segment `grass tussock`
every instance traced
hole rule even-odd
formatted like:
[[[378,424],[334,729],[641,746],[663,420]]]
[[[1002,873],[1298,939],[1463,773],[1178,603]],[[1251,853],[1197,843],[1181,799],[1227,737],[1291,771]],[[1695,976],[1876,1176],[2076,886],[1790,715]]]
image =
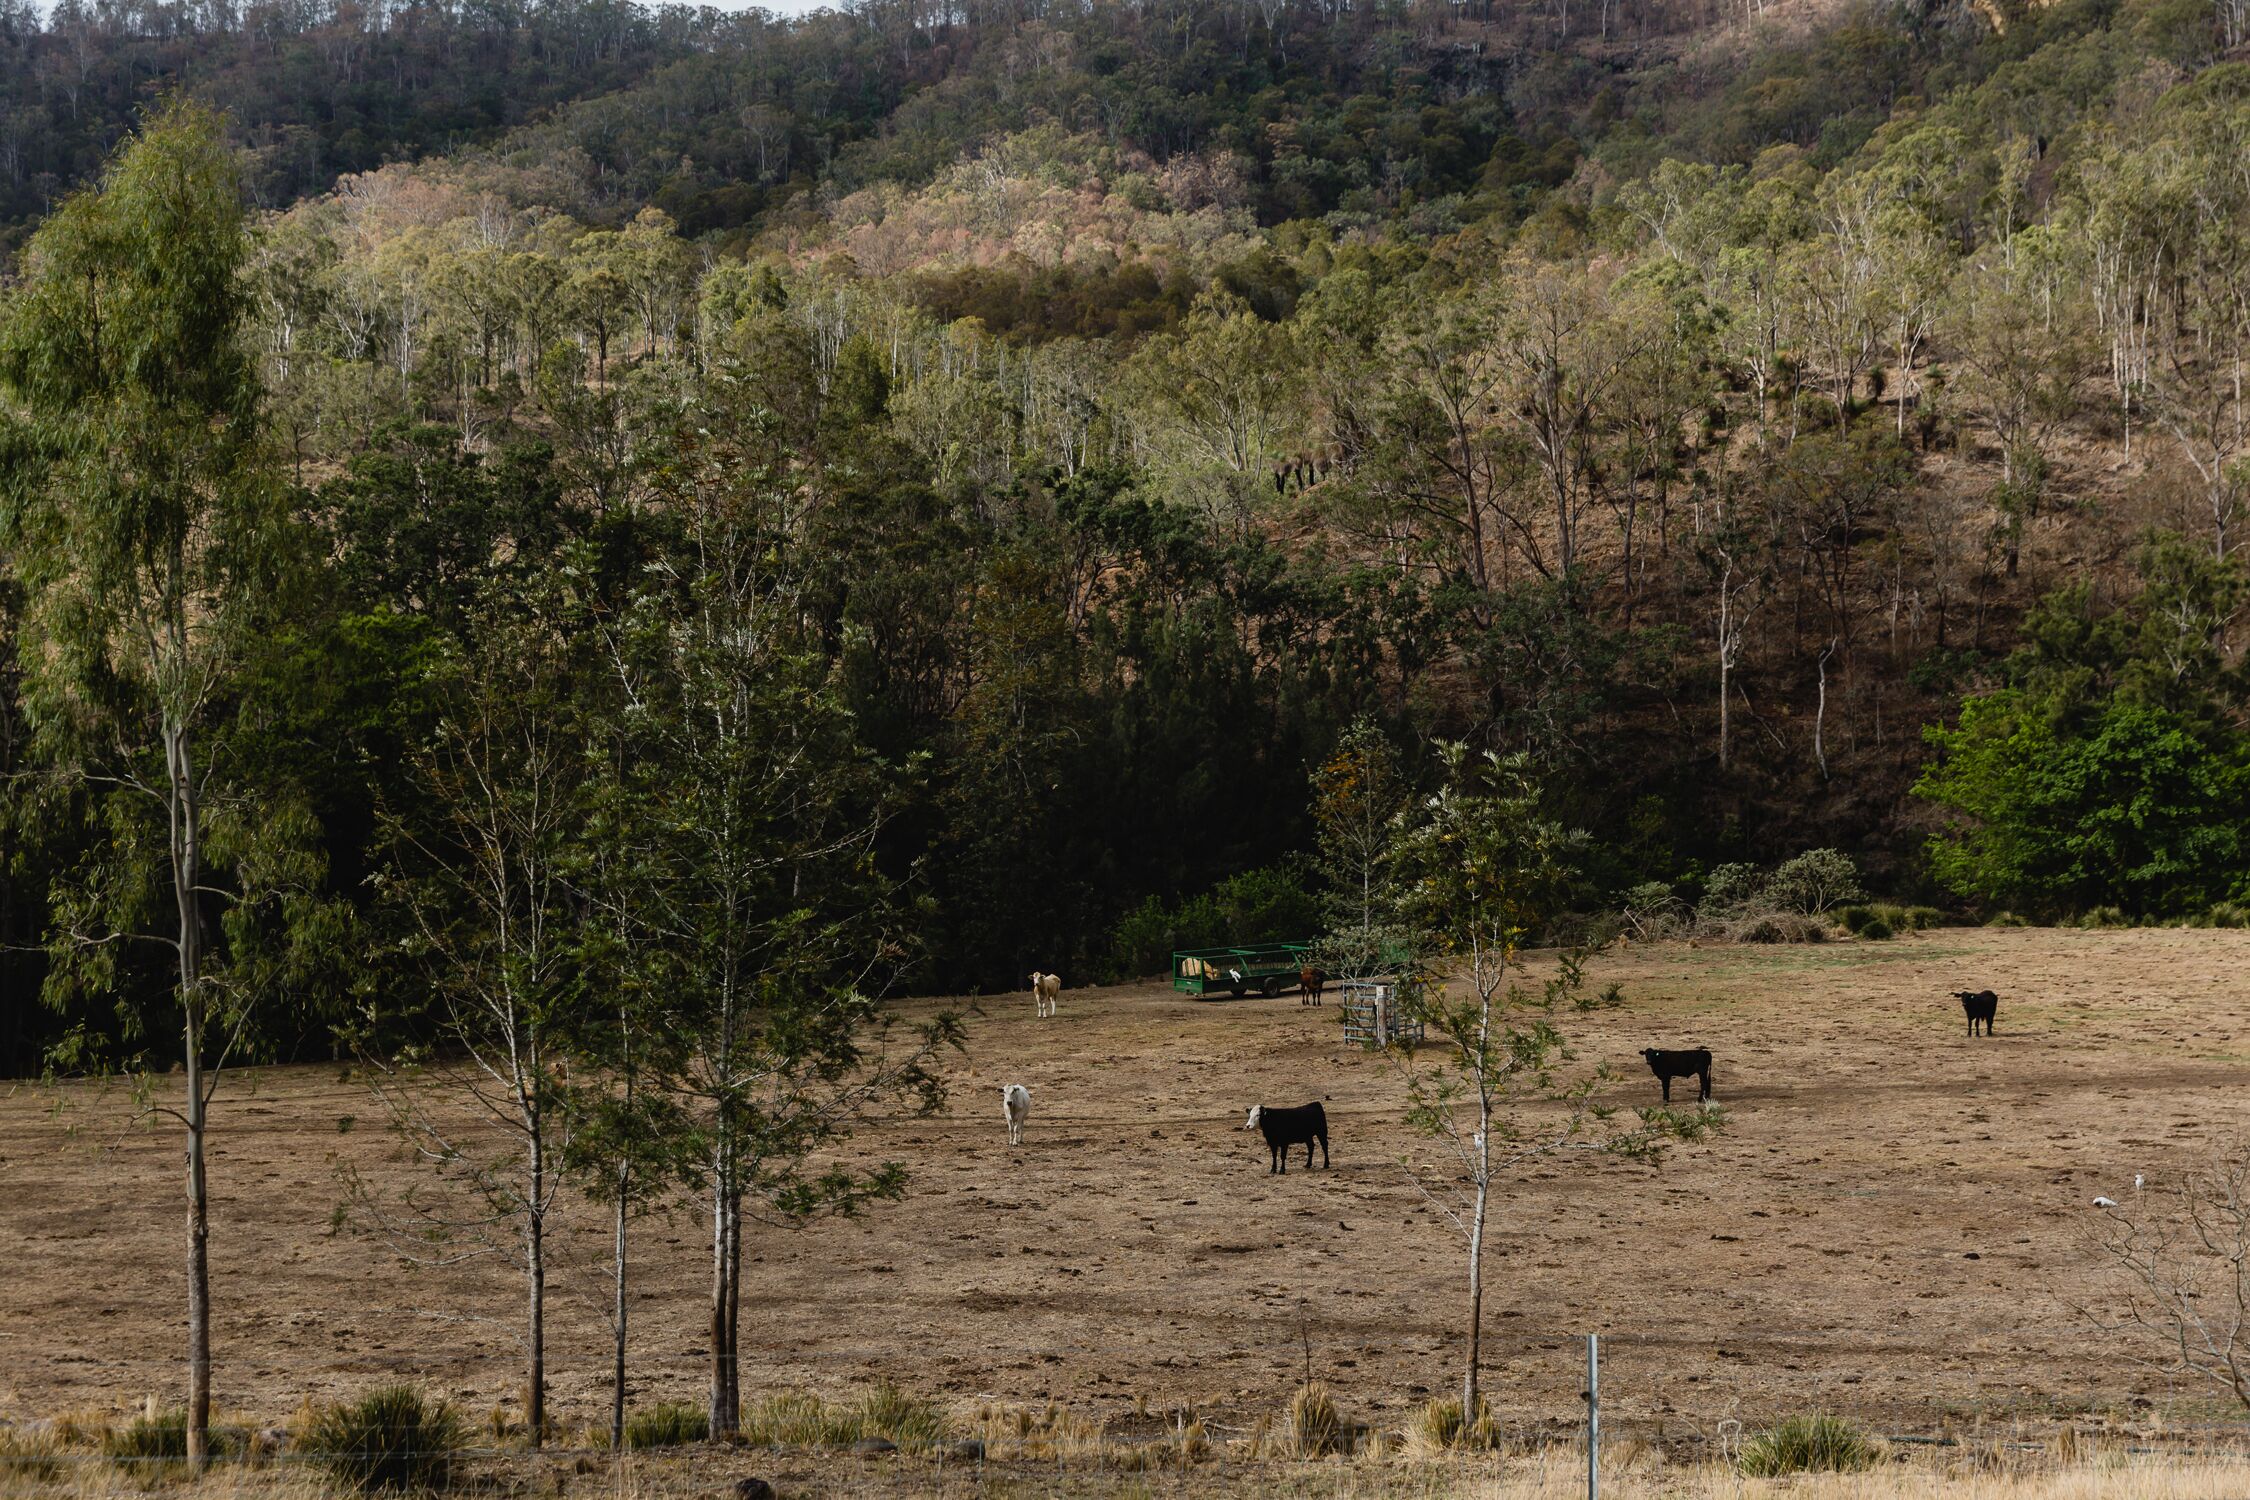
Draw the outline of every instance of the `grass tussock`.
[[[947,1440],[951,1432],[944,1414],[935,1402],[906,1394],[886,1382],[870,1390],[855,1406],[859,1436],[887,1439],[906,1452],[924,1452]]]
[[[667,1401],[629,1413],[624,1425],[624,1446],[636,1450],[677,1447],[706,1440],[709,1434],[708,1415],[703,1408],[687,1402]]]
[[[0,1481],[10,1482],[0,1488],[9,1488],[24,1482],[52,1482],[60,1479],[64,1471],[65,1447],[49,1432],[26,1432],[0,1427]]]
[[[1101,1459],[1122,1446],[1109,1440],[1104,1420],[1086,1416],[1050,1402],[1041,1407],[1004,1405],[979,1407],[970,1419],[970,1436],[983,1441],[988,1458],[1069,1463]]]
[[[1831,1415],[1792,1417],[1744,1442],[1737,1464],[1744,1476],[1766,1478],[1805,1473],[1857,1473],[1872,1467],[1878,1458],[1875,1446],[1853,1425]]]
[[[1420,1407],[1407,1429],[1404,1442],[1409,1455],[1422,1460],[1462,1452],[1493,1452],[1501,1446],[1500,1430],[1489,1407],[1481,1403],[1475,1422],[1464,1421],[1464,1404],[1456,1398],[1437,1398]]]
[[[1168,1430],[1153,1438],[1127,1439],[1110,1434],[1104,1418],[1087,1416],[1051,1402],[1043,1406],[987,1405],[978,1408],[967,1418],[965,1436],[981,1443],[983,1456],[991,1461],[1051,1464],[1068,1469],[1131,1473],[1189,1470],[1220,1451],[1201,1420],[1185,1409],[1173,1413]],[[1149,1415],[1146,1400],[1136,1403],[1135,1416]],[[1235,1456],[1244,1456],[1249,1450],[1237,1447]]]
[[[1300,1386],[1293,1394],[1284,1413],[1284,1448],[1289,1455],[1300,1458],[1317,1458],[1340,1450],[1343,1444],[1344,1424],[1332,1391],[1324,1382],[1313,1381]]]
[[[1769,1478],[1747,1477],[1731,1465],[1662,1465],[1633,1460],[1605,1446],[1601,1491],[1604,1500],[1926,1500],[1939,1495],[1945,1500],[2239,1500],[2250,1493],[2250,1462],[2238,1457],[2110,1456],[2105,1461],[2062,1463],[2047,1454],[2004,1468],[1920,1455],[1854,1472],[1807,1472]],[[1349,1493],[1361,1500],[1425,1500],[1433,1494],[1473,1494],[1480,1500],[1572,1500],[1585,1494],[1583,1453],[1553,1448],[1496,1469],[1479,1468],[1476,1484],[1438,1490],[1430,1484],[1428,1470],[1373,1471]]]
[[[755,1446],[818,1449],[845,1449],[865,1439],[883,1439],[910,1453],[927,1452],[951,1438],[951,1425],[936,1402],[907,1395],[893,1385],[877,1385],[854,1403],[833,1403],[805,1391],[780,1392],[760,1398],[744,1409],[741,1432],[744,1441]]]
[[[135,1418],[123,1426],[109,1428],[100,1438],[101,1451],[106,1458],[123,1465],[146,1464],[185,1459],[187,1455],[187,1419],[185,1410],[177,1408]]]
[[[360,1398],[318,1409],[299,1435],[298,1446],[308,1460],[342,1488],[360,1492],[385,1491],[431,1492],[449,1484],[456,1455],[464,1442],[464,1425],[448,1403],[427,1400],[413,1387],[401,1384],[381,1387]]]
[[[808,1392],[788,1391],[764,1395],[744,1408],[740,1429],[742,1440],[754,1446],[819,1449],[850,1446],[861,1435],[853,1413],[847,1408],[835,1406]]]

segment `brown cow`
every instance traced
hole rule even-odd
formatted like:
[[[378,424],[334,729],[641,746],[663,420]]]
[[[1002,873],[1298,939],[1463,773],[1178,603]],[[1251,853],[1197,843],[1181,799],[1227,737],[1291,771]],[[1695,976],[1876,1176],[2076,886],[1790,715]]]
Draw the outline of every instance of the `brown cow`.
[[[1322,1005],[1326,974],[1317,967],[1307,966],[1300,970],[1300,1004],[1305,1005]]]

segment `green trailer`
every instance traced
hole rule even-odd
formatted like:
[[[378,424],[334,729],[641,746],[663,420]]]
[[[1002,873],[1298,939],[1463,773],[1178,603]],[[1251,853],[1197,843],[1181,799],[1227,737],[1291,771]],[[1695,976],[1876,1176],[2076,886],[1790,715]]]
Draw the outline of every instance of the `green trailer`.
[[[1176,951],[1172,957],[1173,989],[1205,998],[1217,990],[1239,997],[1254,989],[1268,998],[1296,985],[1311,947],[1309,940],[1195,950]]]

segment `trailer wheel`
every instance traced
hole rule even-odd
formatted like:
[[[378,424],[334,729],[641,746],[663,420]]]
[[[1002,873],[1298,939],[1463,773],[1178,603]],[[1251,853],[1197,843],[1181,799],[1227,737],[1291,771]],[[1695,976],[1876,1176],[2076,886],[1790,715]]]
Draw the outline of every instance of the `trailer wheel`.
[[[1229,986],[1232,996],[1236,998],[1242,998],[1245,993],[1245,986],[1240,983],[1234,983]]]
[[[1280,982],[1278,976],[1269,976],[1264,981],[1262,987],[1262,994],[1269,999],[1275,996],[1279,993]]]

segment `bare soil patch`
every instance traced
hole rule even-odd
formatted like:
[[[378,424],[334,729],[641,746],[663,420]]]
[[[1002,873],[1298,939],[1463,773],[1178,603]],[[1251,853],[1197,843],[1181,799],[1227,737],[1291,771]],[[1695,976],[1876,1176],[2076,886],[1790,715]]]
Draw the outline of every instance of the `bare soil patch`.
[[[2250,933],[1938,930],[1883,943],[1785,949],[1657,947],[1597,958],[1590,987],[1620,981],[1626,1004],[1566,1021],[1580,1057],[1618,1067],[1617,1104],[1655,1103],[1639,1048],[1711,1046],[1727,1130],[1650,1168],[1604,1159],[1557,1159],[1530,1172],[1499,1205],[1485,1337],[1497,1405],[1526,1435],[1576,1422],[1583,1332],[1605,1334],[1604,1410],[1614,1429],[1708,1435],[1723,1421],[1823,1409],[1907,1433],[2097,1410],[2220,1417],[2200,1393],[2138,1370],[2072,1310],[2104,1293],[2082,1233],[2096,1193],[2129,1200],[2137,1172],[2157,1191],[2236,1135],[2250,1042]],[[1391,1420],[1455,1381],[1462,1253],[1400,1163],[1423,1146],[1403,1125],[1396,1072],[1341,1041],[1336,1012],[1287,999],[1198,1002],[1153,985],[1065,992],[1059,1018],[1035,1022],[1028,996],[985,1001],[946,1117],[878,1121],[859,1145],[914,1169],[910,1199],[861,1219],[757,1236],[744,1324],[747,1385],[842,1391],[878,1378],[959,1403],[1065,1401],[1134,1430],[1133,1404],[1191,1405],[1223,1428],[1278,1409],[1305,1361],[1346,1392],[1351,1416]],[[214,1142],[216,1347],[221,1405],[269,1420],[315,1398],[406,1376],[482,1412],[515,1388],[519,1281],[496,1259],[422,1270],[331,1226],[343,1166],[400,1186],[417,1180],[366,1093],[327,1067],[242,1074],[221,1099]],[[175,1132],[120,1129],[130,1101],[117,1089],[18,1085],[0,1101],[0,1237],[10,1272],[0,1307],[0,1416],[131,1406],[180,1384],[182,1206]],[[695,1396],[701,1384],[706,1265],[698,1215],[643,1225],[634,1400]],[[568,1422],[607,1411],[598,1217],[582,1212],[567,1226],[549,1337],[554,1403]],[[1237,1130],[1247,1104],[1326,1101],[1335,1167],[1269,1178],[1263,1141]],[[1950,990],[1991,986],[2001,995],[1996,1037],[1970,1041]],[[1035,1096],[1026,1146],[1009,1149],[997,1093],[1012,1081]]]

